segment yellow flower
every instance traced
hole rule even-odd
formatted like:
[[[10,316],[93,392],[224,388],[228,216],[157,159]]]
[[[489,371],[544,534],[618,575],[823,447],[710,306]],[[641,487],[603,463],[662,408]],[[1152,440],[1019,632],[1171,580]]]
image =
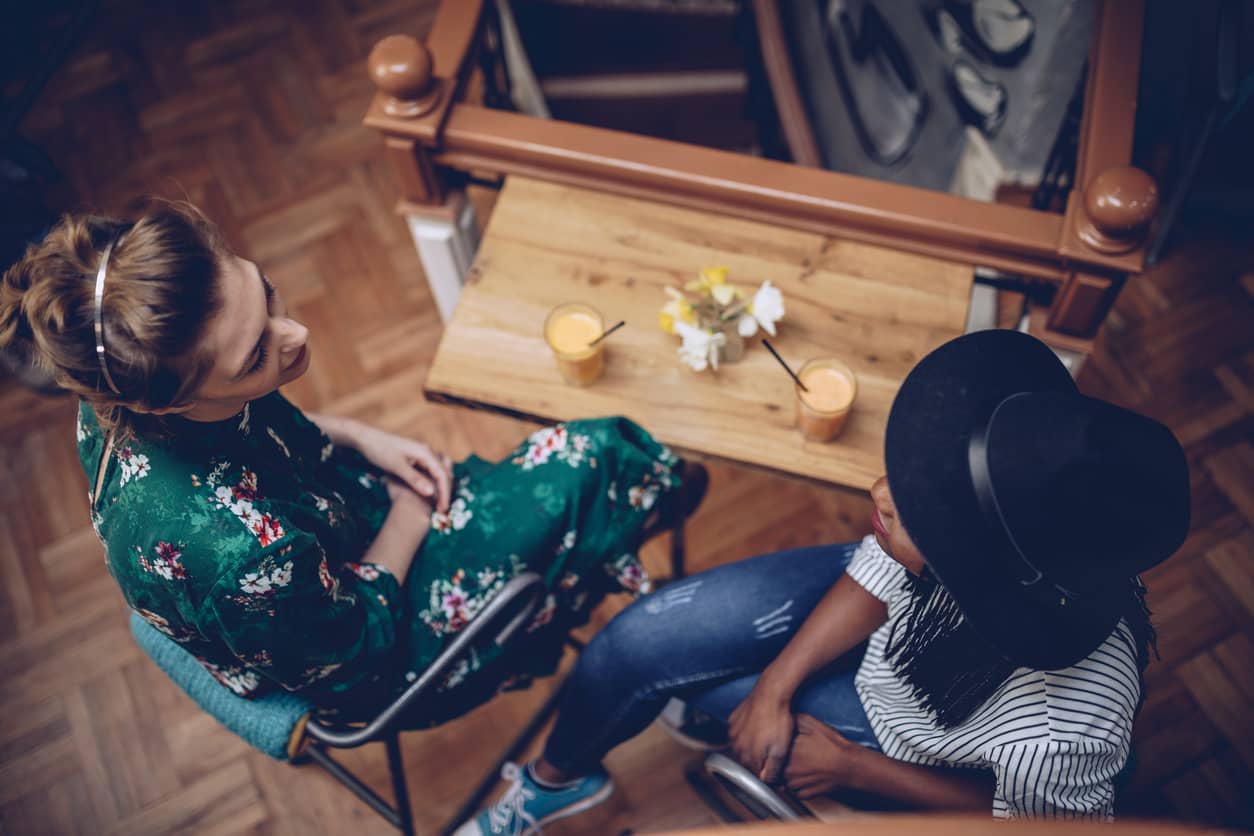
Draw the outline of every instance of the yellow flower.
[[[681,322],[693,325],[696,321],[696,313],[691,304],[681,297],[673,298],[664,305],[659,315],[659,324],[662,330],[671,334],[675,334],[675,322]]]
[[[713,288],[725,285],[727,280],[728,268],[724,267],[708,267],[702,269],[698,275],[698,279],[686,284],[685,289],[690,291],[703,292],[710,292]]]

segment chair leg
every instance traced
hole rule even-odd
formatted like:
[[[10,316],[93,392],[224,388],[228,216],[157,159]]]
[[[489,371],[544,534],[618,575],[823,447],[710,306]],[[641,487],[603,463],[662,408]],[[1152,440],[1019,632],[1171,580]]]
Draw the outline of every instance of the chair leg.
[[[398,819],[397,827],[404,836],[413,836],[414,830],[406,779],[399,742],[399,733],[394,731],[385,739],[389,769],[391,776]]]
[[[555,689],[522,730],[498,758],[479,784],[466,799],[459,809],[444,827],[441,834],[449,834],[478,811],[497,783],[501,769],[505,762],[515,760],[531,743],[557,709],[564,687],[564,683]]]
[[[407,836],[413,836],[412,822],[406,797],[403,807],[404,812],[403,816],[390,806],[369,787],[335,760],[318,745],[310,745],[306,751],[307,755],[351,791],[374,811]],[[388,763],[391,767],[391,756]]]
[[[681,521],[671,530],[671,582],[686,577],[685,523]]]

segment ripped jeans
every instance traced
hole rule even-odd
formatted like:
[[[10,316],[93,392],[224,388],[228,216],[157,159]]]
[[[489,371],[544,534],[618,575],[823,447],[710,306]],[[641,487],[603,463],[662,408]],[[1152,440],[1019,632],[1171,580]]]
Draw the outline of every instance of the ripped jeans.
[[[640,599],[613,619],[587,646],[567,681],[556,723],[545,747],[545,759],[564,771],[580,774],[593,770],[612,748],[642,731],[674,696],[725,720],[749,693],[762,670],[778,655],[813,609],[844,572],[858,543],[793,549],[728,564],[679,581]],[[793,699],[793,711],[815,715],[854,742],[875,749],[879,748],[853,683],[863,650],[860,646],[811,677]]]

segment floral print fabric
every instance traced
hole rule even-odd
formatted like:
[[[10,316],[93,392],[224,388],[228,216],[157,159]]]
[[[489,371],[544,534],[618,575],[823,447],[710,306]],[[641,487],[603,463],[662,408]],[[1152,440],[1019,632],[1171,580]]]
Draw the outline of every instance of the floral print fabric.
[[[504,660],[493,643],[475,650],[444,680],[449,715],[463,712],[489,697],[504,680],[515,686],[554,671],[564,635],[609,591],[645,592],[649,583],[635,554],[646,518],[661,496],[678,486],[675,455],[625,418],[577,421],[536,431],[498,464],[472,457],[454,467],[454,496],[447,512],[435,514],[403,588],[388,571],[362,559],[390,508],[385,485],[362,456],[334,445],[298,410],[276,393],[252,402],[232,420],[211,424],[172,420],[167,435],[119,442],[106,462],[105,483],[92,508],[93,525],[106,548],[106,562],[132,609],[191,652],[225,687],[247,697],[271,686],[303,691],[321,705],[359,715],[375,710],[413,681],[511,578],[528,569],[544,576],[551,591],[526,634],[523,647]],[[90,407],[82,404],[77,430],[81,461],[92,485],[104,443]]]

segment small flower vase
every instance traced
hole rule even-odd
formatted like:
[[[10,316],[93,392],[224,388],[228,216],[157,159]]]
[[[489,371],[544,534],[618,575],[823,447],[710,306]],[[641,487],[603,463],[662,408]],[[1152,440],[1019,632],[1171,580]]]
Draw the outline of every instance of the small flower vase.
[[[740,336],[736,322],[724,323],[721,330],[725,338],[725,343],[719,347],[719,363],[736,363],[742,359],[745,349],[745,339]]]

